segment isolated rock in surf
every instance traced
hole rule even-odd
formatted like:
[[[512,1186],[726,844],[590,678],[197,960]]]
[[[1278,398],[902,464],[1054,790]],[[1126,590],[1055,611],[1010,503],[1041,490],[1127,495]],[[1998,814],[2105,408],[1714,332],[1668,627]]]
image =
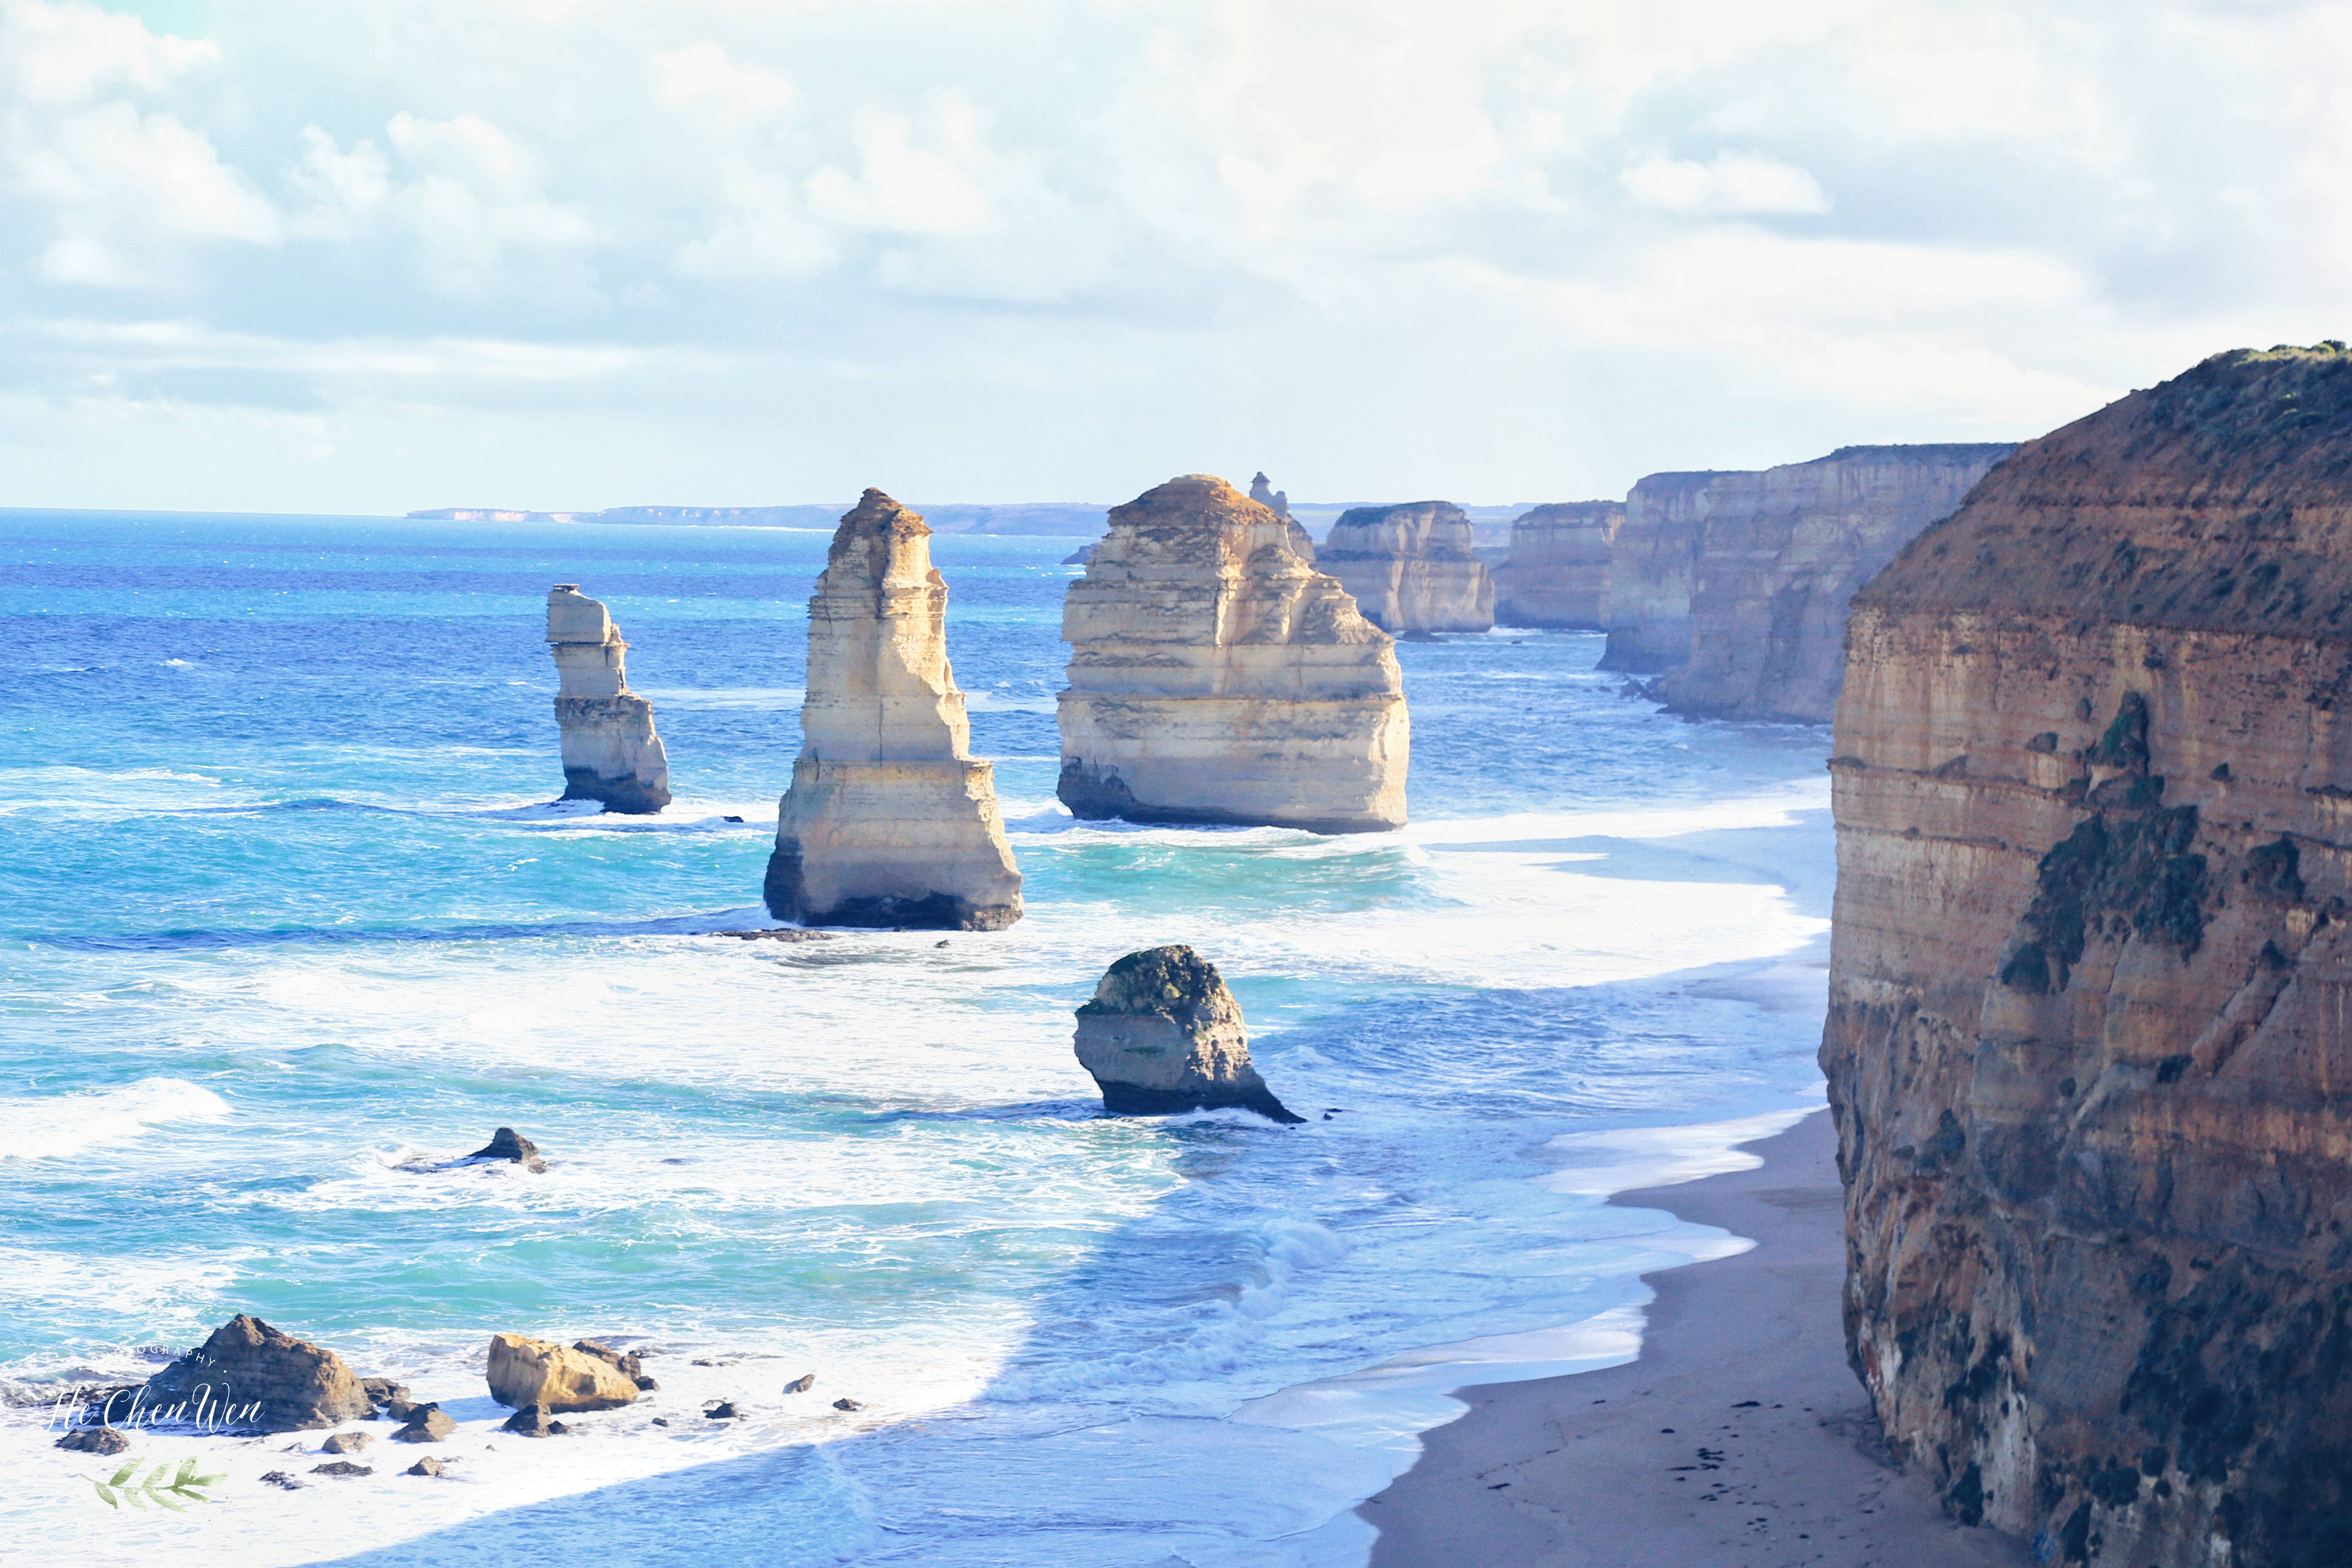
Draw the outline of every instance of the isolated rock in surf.
[[[1838,843],[1834,948],[1822,1057],[1846,1178],[1849,1349],[1895,1448],[1940,1485],[1954,1513],[2042,1541],[2047,1560],[2170,1568],[2352,1562],[2352,1243],[2345,1234],[2352,1191],[2352,779],[2343,721],[2352,693],[2352,354],[2322,348],[2223,354],[2021,448],[1855,596],[1831,764]]]
[[[1391,638],[1364,619],[1342,586],[1297,553],[1283,520],[1212,475],[1180,476],[1111,511],[1111,529],[1082,577],[1071,581],[1065,601],[1064,637],[1072,646],[1067,688],[1058,701],[1063,750],[1059,798],[1080,818],[1289,826],[1321,832],[1379,831],[1403,824],[1410,725]]]
[[[240,1312],[196,1347],[152,1377],[139,1393],[139,1408],[211,1427],[282,1431],[327,1427],[372,1417],[375,1406],[359,1379],[336,1354],[288,1334],[260,1320]]]
[[[635,1380],[604,1357],[507,1332],[492,1335],[488,1354],[487,1378],[490,1393],[499,1403],[520,1409],[541,1405],[556,1413],[608,1409],[634,1403],[640,1391]]]
[[[671,800],[665,747],[655,731],[652,704],[627,690],[624,657],[627,647],[601,601],[582,596],[575,584],[558,584],[550,591],[547,603],[547,640],[559,672],[560,685],[554,706],[560,730],[566,786],[562,800],[598,800],[611,811],[635,814],[658,813]]]
[[[1213,966],[1187,946],[1171,946],[1133,953],[1115,962],[1098,983],[1093,999],[1076,1009],[1076,1054],[1101,1089],[1107,1112],[1125,1115],[1156,1115],[1221,1107],[1241,1107],[1286,1124],[1304,1121],[1276,1099],[1250,1061],[1245,1027],[1238,1005]]]
[[[1495,623],[1495,592],[1490,572],[1475,552],[1473,524],[1461,507],[1440,500],[1401,505],[1351,508],[1340,514],[1316,555],[1317,565],[1339,580],[1353,597],[1365,618],[1392,634],[1445,632],[1484,632]]]
[[[947,657],[943,618],[949,591],[929,559],[929,530],[920,517],[871,488],[840,523],[811,603],[807,692],[802,716],[804,743],[781,808],[778,838],[766,874],[765,901],[774,917],[813,925],[993,930],[1012,925],[1022,914],[1021,877],[1005,838],[989,762],[970,757],[967,707]]]
[[[1514,519],[1507,559],[1495,573],[1495,620],[1507,626],[1601,630],[1607,628],[1612,547],[1627,511],[1625,503],[1598,500],[1538,506]]]

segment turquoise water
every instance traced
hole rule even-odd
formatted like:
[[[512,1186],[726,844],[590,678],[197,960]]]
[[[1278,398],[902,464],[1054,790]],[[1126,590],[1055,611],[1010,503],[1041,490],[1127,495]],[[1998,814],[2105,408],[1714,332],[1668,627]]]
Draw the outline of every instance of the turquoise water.
[[[1031,915],[1000,935],[863,934],[789,947],[708,936],[750,924],[796,735],[808,594],[827,539],[794,530],[0,512],[0,591],[14,672],[0,688],[0,1449],[19,1461],[0,1520],[16,1539],[99,1557],[240,1562],[554,1560],[591,1543],[644,1563],[1259,1563],[1359,1562],[1369,1531],[1346,1512],[1410,1458],[1409,1418],[1317,1429],[1253,1417],[1249,1402],[1427,1346],[1590,1321],[1640,1299],[1633,1274],[1706,1244],[1663,1216],[1612,1209],[1544,1179],[1595,1134],[1784,1113],[1813,1102],[1819,1004],[1787,962],[1819,936],[1828,887],[1821,730],[1682,724],[1592,672],[1598,637],[1505,632],[1401,646],[1414,724],[1411,829],[1369,837],[1076,824],[1053,800],[1065,539],[937,538],[976,753],[992,758]],[[410,1384],[464,1420],[462,1481],[377,1476],[287,1493],[256,1484],[290,1442],[155,1437],[157,1454],[205,1448],[233,1479],[187,1521],[109,1516],[41,1432],[45,1393],[71,1376],[131,1376],[246,1310]],[[1192,942],[1234,984],[1267,1080],[1310,1124],[1287,1132],[1235,1113],[1147,1122],[1105,1118],[1069,1049],[1070,1012],[1113,957],[1162,941]],[[654,820],[562,806],[541,604],[560,580],[610,604],[670,753],[676,804]],[[571,1444],[495,1443],[479,1354],[496,1330],[636,1343],[663,1392]],[[551,1169],[422,1172],[505,1123],[541,1144]],[[734,1426],[698,1418],[719,1396],[752,1412]]]

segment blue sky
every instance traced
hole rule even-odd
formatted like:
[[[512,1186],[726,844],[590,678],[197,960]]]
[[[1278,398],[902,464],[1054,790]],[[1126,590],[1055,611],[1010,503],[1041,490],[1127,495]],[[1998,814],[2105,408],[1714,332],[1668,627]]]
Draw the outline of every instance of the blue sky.
[[[1179,471],[1269,472],[1297,498],[1540,501],[1618,494],[1645,471],[1796,461],[1851,442],[2011,438],[2037,434],[2226,347],[2352,335],[2352,6],[2333,4],[1647,0],[1622,5],[1385,1],[753,4],[695,0],[0,1],[0,505],[392,511],[458,503],[551,507],[843,499],[872,483],[917,500],[1123,499]]]

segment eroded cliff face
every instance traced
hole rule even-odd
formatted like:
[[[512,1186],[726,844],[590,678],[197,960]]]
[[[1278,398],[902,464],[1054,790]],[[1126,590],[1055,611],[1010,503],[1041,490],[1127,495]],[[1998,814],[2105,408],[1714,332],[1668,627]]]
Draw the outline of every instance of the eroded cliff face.
[[[1940,1480],[1955,1513],[2034,1538],[2043,1562],[2312,1568],[2352,1560],[2352,356],[2326,350],[2224,355],[2022,448],[1856,596],[1832,767],[1840,857],[1830,1009],[1822,1050],[1847,1184],[1849,1349],[1895,1445]]]
[[[1599,668],[1633,673],[1657,673],[1677,666],[1687,659],[1691,642],[1690,595],[1698,553],[1703,545],[1712,482],[1728,476],[1714,470],[1653,474],[1638,481],[1627,497],[1625,515],[1612,540],[1608,605],[1608,641]]]
[[[1494,583],[1486,564],[1475,554],[1473,523],[1460,507],[1439,500],[1395,506],[1351,508],[1342,513],[1311,559],[1351,593],[1365,618],[1389,633],[1486,631],[1494,624]]]
[[[1612,547],[1627,512],[1626,504],[1605,500],[1538,506],[1513,520],[1508,559],[1495,574],[1496,620],[1508,626],[1596,630],[1607,628]]]
[[[929,532],[921,517],[870,488],[840,524],[811,602],[807,691],[802,716],[804,743],[785,797],[763,891],[772,915],[810,924],[925,928],[1001,929],[1022,914],[1021,878],[1005,838],[990,762],[971,758],[965,695],[956,686],[945,647],[946,584],[928,556]]]
[[[1364,619],[1345,590],[1293,549],[1286,522],[1213,476],[1182,476],[1110,512],[1110,531],[1066,595],[1063,634],[1074,650],[1058,706],[1063,749],[1059,797],[1080,818],[1277,825],[1326,832],[1384,831],[1404,822],[1410,725],[1391,638]]]
[[[1830,722],[1844,671],[1844,632],[1851,596],[1925,527],[1951,515],[1991,466],[2015,449],[2009,444],[1850,446],[1811,462],[1717,477],[1693,506],[1701,536],[1689,584],[1688,659],[1657,683],[1657,695],[1676,711],[1715,716]]]
[[[557,584],[547,600],[547,640],[559,674],[559,692],[554,701],[566,785],[562,800],[598,800],[610,811],[636,814],[656,813],[671,801],[665,748],[655,729],[651,703],[627,690],[625,664],[627,646],[602,602],[581,595],[576,584]]]

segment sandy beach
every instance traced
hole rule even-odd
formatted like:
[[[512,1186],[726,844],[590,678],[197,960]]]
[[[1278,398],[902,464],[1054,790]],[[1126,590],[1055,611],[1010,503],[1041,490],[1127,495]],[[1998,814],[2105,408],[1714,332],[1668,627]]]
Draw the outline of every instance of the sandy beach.
[[[1359,1511],[1380,1529],[1374,1568],[1605,1568],[1638,1564],[1650,1568],[1973,1568],[2030,1562],[2021,1546],[1990,1531],[1964,1529],[1945,1517],[1927,1483],[1891,1467],[1864,1394],[1844,1362],[1839,1308],[1843,1254],[1833,1134],[1825,1111],[1778,1136],[1748,1145],[1762,1166],[1677,1186],[1618,1194],[1616,1205],[1659,1208],[1754,1239],[1756,1247],[1736,1257],[1647,1276],[1655,1291],[1638,1361],[1570,1377],[1471,1386],[1456,1391],[1469,1413],[1425,1435],[1420,1462]]]

